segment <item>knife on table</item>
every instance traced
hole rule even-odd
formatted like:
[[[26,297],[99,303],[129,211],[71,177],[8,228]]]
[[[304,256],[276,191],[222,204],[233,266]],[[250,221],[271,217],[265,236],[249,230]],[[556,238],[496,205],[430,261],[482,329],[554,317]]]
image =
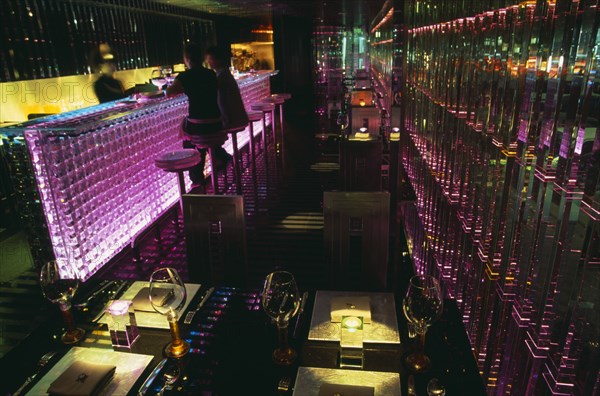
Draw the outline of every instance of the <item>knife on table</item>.
[[[210,288],[209,288],[204,296],[194,310],[189,311],[186,316],[184,320],[184,324],[191,324],[193,318],[198,311],[202,308],[205,303],[210,297],[216,288],[212,287]]]
[[[139,389],[137,393],[138,396],[142,396],[145,395],[155,378],[156,378],[163,368],[168,361],[168,359],[164,357],[157,365],[146,379],[142,385]]]
[[[295,338],[297,337],[297,332],[301,317],[303,313],[306,302],[308,298],[308,293],[306,290],[303,294],[298,313],[292,337]]]

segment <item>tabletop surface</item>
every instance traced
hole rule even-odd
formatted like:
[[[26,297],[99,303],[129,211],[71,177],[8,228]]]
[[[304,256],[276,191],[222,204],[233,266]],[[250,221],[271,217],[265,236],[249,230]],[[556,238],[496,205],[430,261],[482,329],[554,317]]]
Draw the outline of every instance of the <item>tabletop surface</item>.
[[[339,369],[339,343],[327,341],[309,341],[308,335],[315,298],[315,291],[309,292],[303,315],[291,319],[289,327],[290,345],[298,351],[298,360],[290,367],[276,366],[271,359],[271,354],[277,345],[276,328],[261,308],[260,291],[226,287],[215,287],[188,325],[183,323],[187,310],[181,316],[180,324],[182,335],[191,345],[191,353],[179,360],[169,360],[148,387],[146,394],[156,394],[163,385],[162,372],[172,365],[178,365],[181,373],[173,388],[164,394],[201,395],[237,395],[241,394],[292,395],[299,366]],[[484,395],[485,391],[454,300],[445,300],[443,315],[428,331],[425,350],[432,360],[432,368],[426,373],[414,375],[417,395],[426,395],[427,382],[432,378],[438,378],[448,394]],[[401,298],[394,296],[401,344],[364,344],[363,370],[399,373],[403,396],[407,394],[407,380],[409,373],[402,361],[414,348],[414,341],[408,337],[405,320],[401,310]],[[171,340],[168,330],[140,328],[140,336],[129,352],[154,356],[153,360],[128,394],[136,394],[144,381],[163,358],[161,349]],[[88,337],[77,346],[86,347],[111,348],[110,338],[105,324],[91,323],[94,313],[92,309],[85,315],[77,315],[78,324],[86,327]],[[31,389],[70,348],[42,338],[36,342],[32,340],[21,348],[20,354],[35,348],[39,356],[52,349],[59,352],[26,388]],[[210,289],[203,286],[190,301],[188,311],[196,308]],[[23,368],[21,384],[29,373],[35,372],[35,364]],[[290,384],[287,391],[277,389],[282,379]]]

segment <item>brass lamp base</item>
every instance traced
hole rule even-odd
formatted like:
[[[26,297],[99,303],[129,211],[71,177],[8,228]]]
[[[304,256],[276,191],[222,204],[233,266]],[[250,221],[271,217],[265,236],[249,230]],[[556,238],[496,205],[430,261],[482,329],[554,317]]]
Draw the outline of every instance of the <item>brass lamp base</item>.
[[[285,348],[279,348],[274,350],[273,355],[273,360],[276,364],[285,366],[290,365],[296,360],[297,354],[295,350],[289,347]]]
[[[75,328],[75,329],[67,331],[64,332],[61,337],[61,341],[65,344],[73,344],[79,342],[85,336],[85,332],[83,329],[79,328]]]
[[[166,345],[164,349],[164,353],[166,357],[175,358],[180,358],[184,356],[188,353],[190,349],[190,345],[186,341],[182,340],[177,340],[180,342],[170,342]]]

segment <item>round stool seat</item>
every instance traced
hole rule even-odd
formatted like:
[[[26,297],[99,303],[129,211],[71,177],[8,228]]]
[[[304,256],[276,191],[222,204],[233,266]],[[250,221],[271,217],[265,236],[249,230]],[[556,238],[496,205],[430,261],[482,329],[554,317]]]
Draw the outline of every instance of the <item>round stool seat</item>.
[[[191,149],[181,149],[183,150],[170,151],[162,153],[155,159],[155,164],[157,167],[170,172],[176,172],[192,168],[200,163],[201,159],[200,154],[197,150]]]
[[[280,97],[272,96],[264,99],[265,102],[270,103],[277,105],[283,104],[285,101],[286,100]]]
[[[259,121],[261,120],[263,115],[262,111],[249,111],[251,112],[247,112],[248,117],[250,122],[254,122]]]
[[[236,134],[245,131],[246,127],[246,125],[242,126],[238,126],[225,129],[223,131],[229,134]]]
[[[275,109],[275,105],[274,103],[262,102],[258,102],[260,103],[255,103],[251,105],[252,110],[255,110],[265,112],[270,112],[274,110]]]
[[[287,100],[291,99],[292,95],[289,93],[275,93],[277,94],[272,94],[271,97],[277,97],[281,98],[285,100]]]
[[[228,138],[228,135],[226,131],[220,131],[215,133],[194,135],[186,134],[191,143],[200,148],[206,148],[220,146],[226,142]]]

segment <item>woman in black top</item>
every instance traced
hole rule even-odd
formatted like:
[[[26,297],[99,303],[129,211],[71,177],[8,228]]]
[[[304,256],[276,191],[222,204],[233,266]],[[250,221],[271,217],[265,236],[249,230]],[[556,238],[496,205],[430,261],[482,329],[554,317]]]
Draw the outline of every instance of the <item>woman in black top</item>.
[[[197,44],[191,43],[184,48],[184,61],[188,69],[177,76],[172,85],[166,89],[169,96],[184,93],[188,96],[189,105],[188,116],[183,120],[182,129],[187,135],[213,133],[222,129],[221,115],[217,103],[217,79],[215,73],[202,66],[202,54],[201,49]],[[190,178],[194,184],[202,184],[204,180],[203,170],[206,150],[200,150],[202,161],[197,167],[190,171]],[[216,157],[212,160],[217,169],[225,165],[230,157],[222,147],[214,147],[213,152]],[[193,144],[185,139],[183,148],[194,148]]]

